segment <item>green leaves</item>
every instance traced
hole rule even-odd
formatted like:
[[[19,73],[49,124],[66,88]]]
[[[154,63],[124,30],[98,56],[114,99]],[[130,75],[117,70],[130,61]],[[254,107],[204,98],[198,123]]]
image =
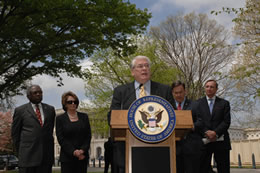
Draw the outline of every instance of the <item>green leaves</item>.
[[[39,74],[47,74],[58,78],[60,73],[65,72],[72,76],[77,76],[81,77],[85,76],[79,65],[83,59],[92,55],[94,51],[104,48],[110,47],[118,52],[133,52],[133,47],[130,43],[129,35],[134,34],[139,34],[144,32],[151,16],[146,10],[135,9],[135,5],[125,2],[117,0],[107,1],[92,0],[88,1],[82,0],[41,0],[35,1],[31,0],[19,1],[1,1],[0,4],[0,64],[0,98],[4,98],[4,95],[12,95],[20,92],[20,87],[25,85],[25,81]]]

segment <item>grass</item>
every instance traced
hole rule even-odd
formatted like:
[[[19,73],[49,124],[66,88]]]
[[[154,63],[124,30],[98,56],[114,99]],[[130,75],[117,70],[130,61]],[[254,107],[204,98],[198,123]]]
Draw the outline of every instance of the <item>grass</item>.
[[[18,173],[18,170],[9,170],[11,171],[6,171],[2,173]],[[60,171],[52,171],[52,173],[60,173]],[[87,172],[90,173],[104,173],[102,172]]]
[[[0,173],[18,173],[18,169],[14,170],[7,170],[9,171],[0,170]],[[99,173],[103,173],[104,171],[97,170],[94,172],[93,171],[92,169],[92,172],[88,170],[88,173]],[[52,170],[52,173],[61,173],[61,171],[59,170]],[[96,172],[99,171],[101,172]]]

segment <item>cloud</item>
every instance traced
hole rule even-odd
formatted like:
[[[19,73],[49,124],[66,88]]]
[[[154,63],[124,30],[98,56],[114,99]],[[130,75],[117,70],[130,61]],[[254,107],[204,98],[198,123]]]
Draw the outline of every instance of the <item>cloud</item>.
[[[153,15],[154,16],[156,16],[151,19],[151,23],[152,25],[156,24],[156,25],[162,22],[157,20],[162,20],[162,18],[157,16],[165,16],[163,20],[166,20],[166,16],[173,15],[177,14],[178,12],[182,12],[185,14],[192,12],[200,13],[204,13],[208,15],[210,19],[215,19],[218,23],[224,26],[228,29],[230,30],[234,24],[232,20],[235,16],[236,15],[222,13],[222,14],[215,16],[217,15],[210,14],[212,10],[218,11],[222,10],[223,7],[236,8],[244,7],[245,5],[245,0],[192,0],[159,0],[152,4],[151,4],[149,8]]]
[[[56,78],[46,75],[39,75],[35,76],[31,82],[33,84],[35,84],[40,85],[43,91],[43,102],[52,105],[56,108],[61,108],[61,96],[64,92],[68,91],[72,91],[80,98],[78,99],[86,102],[87,100],[85,93],[84,83],[83,79],[74,77],[70,77],[64,73],[60,75],[63,79],[63,86],[59,87]],[[28,100],[25,95],[23,96],[19,96],[15,97],[16,102],[16,106],[18,106],[27,102],[28,102]],[[84,68],[82,69],[87,68],[91,66],[91,62],[89,62],[86,58],[80,65]]]

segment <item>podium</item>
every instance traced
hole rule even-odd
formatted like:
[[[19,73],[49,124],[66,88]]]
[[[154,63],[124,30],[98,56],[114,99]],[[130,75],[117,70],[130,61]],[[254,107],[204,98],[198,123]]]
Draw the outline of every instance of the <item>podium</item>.
[[[175,110],[176,118],[176,125],[174,130],[170,136],[162,142],[156,143],[150,143],[144,142],[132,135],[131,131],[129,130],[127,116],[128,110],[112,110],[111,115],[111,123],[110,121],[111,129],[111,135],[114,141],[125,141],[126,148],[125,155],[126,156],[125,161],[125,173],[134,173],[138,172],[137,169],[146,169],[147,168],[142,168],[142,159],[148,159],[149,161],[153,161],[157,158],[160,164],[156,165],[151,162],[150,166],[154,166],[150,169],[158,169],[162,172],[176,173],[176,144],[175,146],[176,141],[181,139],[187,132],[193,128],[193,122],[191,112],[190,110]],[[149,155],[152,149],[153,156]],[[162,156],[167,158],[163,160]],[[159,167],[163,165],[165,167]],[[162,171],[165,169],[167,171]],[[143,172],[142,170],[139,172]]]

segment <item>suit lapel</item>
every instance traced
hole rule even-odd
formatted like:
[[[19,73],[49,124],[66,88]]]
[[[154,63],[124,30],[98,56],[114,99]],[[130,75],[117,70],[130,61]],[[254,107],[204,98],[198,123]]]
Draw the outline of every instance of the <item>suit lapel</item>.
[[[173,106],[174,110],[177,110],[176,104],[176,100],[174,98],[174,102]]]
[[[36,116],[36,114],[31,104],[32,103],[28,103],[27,105],[27,109],[26,109],[29,115],[30,116],[38,122],[40,126],[40,124],[39,121]]]
[[[158,88],[157,90],[158,86],[156,85],[157,84],[152,81],[151,82],[151,95],[160,95],[156,92],[158,92]]]
[[[206,113],[206,118],[210,120],[212,118],[212,114],[211,116],[210,111],[207,99],[205,96],[202,100],[202,105],[204,109],[204,110]]]
[[[42,103],[42,107],[44,116],[44,120],[43,127],[47,121],[46,121],[48,118],[48,109],[47,105]]]
[[[217,97],[216,96],[215,101],[213,107],[212,114],[212,118],[215,114],[215,110],[219,103],[219,98]]]
[[[189,101],[186,97],[186,99],[183,106],[182,110],[187,110],[189,105]]]
[[[132,83],[128,84],[126,90],[125,94],[127,94],[122,98],[126,99],[127,99],[127,100],[124,105],[124,107],[126,107],[128,109],[132,103],[136,100],[136,95],[134,83],[133,81]],[[129,96],[129,93],[133,93],[131,94]],[[126,97],[130,97],[128,98],[124,98]],[[128,93],[128,96],[127,95]]]

